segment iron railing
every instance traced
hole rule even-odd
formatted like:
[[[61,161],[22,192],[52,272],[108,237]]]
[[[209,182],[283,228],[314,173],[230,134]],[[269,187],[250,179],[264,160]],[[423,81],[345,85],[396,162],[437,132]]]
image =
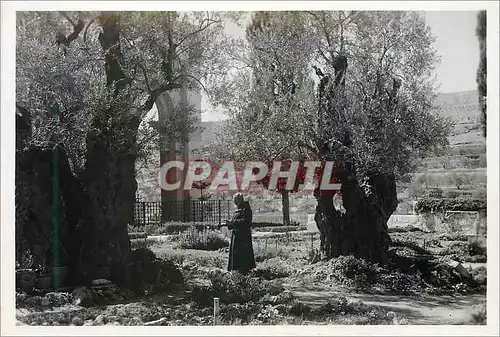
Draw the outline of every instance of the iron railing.
[[[232,209],[230,200],[176,200],[160,202],[154,202],[137,200],[135,203],[133,212],[134,216],[134,226],[142,226],[152,224],[159,224],[168,221],[191,222],[204,222],[220,224],[230,218]]]

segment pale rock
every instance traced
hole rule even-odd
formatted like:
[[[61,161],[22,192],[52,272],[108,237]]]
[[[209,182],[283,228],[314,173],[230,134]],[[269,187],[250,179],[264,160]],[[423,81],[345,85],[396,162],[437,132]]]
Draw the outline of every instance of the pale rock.
[[[91,291],[87,288],[82,286],[83,287],[78,287],[73,290],[72,295],[75,299],[75,304],[78,305],[83,303],[90,302],[93,300],[93,296]]]
[[[71,321],[71,325],[78,326],[82,326],[84,323],[83,319],[79,317],[75,316],[77,317],[73,317]]]
[[[105,316],[101,314],[97,316],[94,321],[95,325],[102,325],[106,324],[107,320],[106,321],[106,316]]]

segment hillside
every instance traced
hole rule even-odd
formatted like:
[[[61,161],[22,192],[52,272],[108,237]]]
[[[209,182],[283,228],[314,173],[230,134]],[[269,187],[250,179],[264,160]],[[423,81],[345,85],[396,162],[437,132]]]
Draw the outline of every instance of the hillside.
[[[478,94],[476,90],[472,90],[470,91],[452,93],[443,93],[438,96],[436,100],[436,105],[438,106],[440,113],[443,117],[449,118],[456,123],[450,136],[450,145],[454,146],[461,145],[485,145],[485,140],[481,133],[479,119],[480,121],[480,111],[478,101]]]

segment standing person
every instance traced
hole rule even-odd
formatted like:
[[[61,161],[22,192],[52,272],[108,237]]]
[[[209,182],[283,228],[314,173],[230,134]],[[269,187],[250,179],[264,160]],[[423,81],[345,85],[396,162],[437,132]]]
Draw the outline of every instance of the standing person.
[[[231,221],[227,223],[228,229],[232,230],[229,256],[228,271],[236,270],[244,274],[256,267],[252,242],[251,230],[252,218],[252,211],[248,202],[244,200],[243,194],[237,193],[234,197],[234,202],[238,208],[235,213]]]

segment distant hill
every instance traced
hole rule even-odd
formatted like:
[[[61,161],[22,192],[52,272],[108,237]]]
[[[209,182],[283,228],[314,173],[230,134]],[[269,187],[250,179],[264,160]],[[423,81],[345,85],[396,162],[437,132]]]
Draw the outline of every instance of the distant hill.
[[[455,123],[450,136],[450,142],[452,147],[473,146],[479,146],[484,148],[485,140],[482,136],[479,122],[480,118],[480,113],[477,90],[451,93],[443,93],[437,96],[436,103],[440,114],[444,117],[448,117]],[[159,190],[157,183],[157,168],[153,166],[146,167],[137,167],[138,171],[137,179],[139,186],[138,196],[148,200],[159,200]],[[208,145],[214,142],[220,134],[220,129],[227,121],[208,121],[199,123],[199,129],[191,139],[190,148],[195,149],[203,145]],[[427,158],[428,161],[438,160],[440,158]],[[445,160],[450,161],[451,159],[448,155]],[[454,158],[460,161],[460,157]]]
[[[478,102],[478,94],[476,90],[451,93],[443,93],[438,96],[436,100],[436,104],[440,110],[440,114],[444,117],[450,118],[455,124],[450,136],[450,142],[452,146],[463,145],[480,145],[485,144],[485,139],[482,135],[480,125],[480,110]]]
[[[476,144],[485,144],[485,139],[482,137],[479,123],[480,117],[480,111],[478,101],[478,94],[476,90],[462,92],[444,93],[439,94],[435,102],[442,116],[451,118],[455,125],[450,136],[450,143],[453,145]],[[208,121],[206,122],[201,122],[201,140],[202,144],[210,144],[217,138],[219,134],[218,130],[225,121]],[[197,147],[200,144],[192,144]]]

